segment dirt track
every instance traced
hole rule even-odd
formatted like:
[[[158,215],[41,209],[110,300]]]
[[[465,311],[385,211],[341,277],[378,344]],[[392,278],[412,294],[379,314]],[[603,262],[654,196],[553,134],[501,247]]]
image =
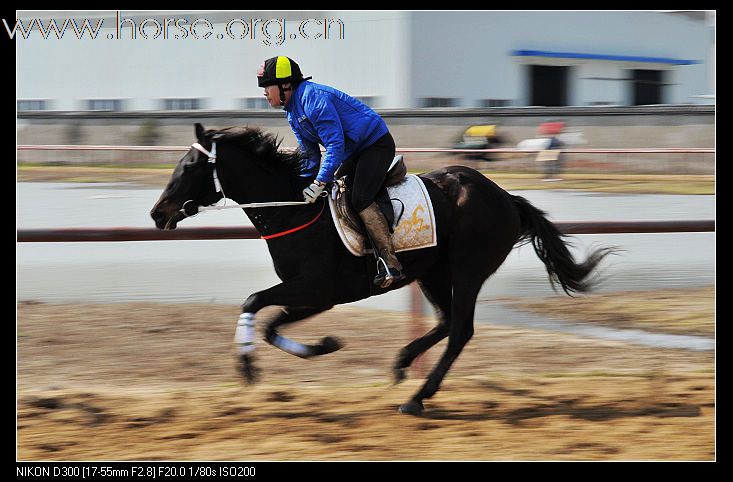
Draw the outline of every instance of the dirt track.
[[[261,343],[257,349],[263,380],[251,388],[240,383],[234,370],[231,343],[238,312],[237,306],[133,304],[89,305],[18,305],[18,460],[669,460],[714,460],[714,362],[712,353],[654,349],[532,330],[481,326],[420,419],[399,414],[396,408],[416,390],[421,380],[414,377],[394,388],[390,383],[390,364],[409,335],[407,315],[342,307],[286,330],[285,335],[310,344],[325,335],[337,336],[347,343],[345,349],[317,360],[300,360]],[[428,353],[428,362],[435,362],[444,345],[440,344]]]

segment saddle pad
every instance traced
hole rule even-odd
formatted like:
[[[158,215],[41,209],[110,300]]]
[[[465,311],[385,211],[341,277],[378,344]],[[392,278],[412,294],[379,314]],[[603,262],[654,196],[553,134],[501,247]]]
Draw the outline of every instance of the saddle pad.
[[[393,233],[393,242],[396,252],[432,247],[437,245],[437,238],[435,217],[432,203],[425,186],[421,179],[415,175],[407,175],[403,181],[387,188],[396,217],[402,212],[402,204],[404,204],[404,210]],[[373,251],[365,249],[364,236],[352,229],[338,216],[334,198],[329,196],[329,203],[332,216],[338,233],[346,248],[355,256],[363,256]]]

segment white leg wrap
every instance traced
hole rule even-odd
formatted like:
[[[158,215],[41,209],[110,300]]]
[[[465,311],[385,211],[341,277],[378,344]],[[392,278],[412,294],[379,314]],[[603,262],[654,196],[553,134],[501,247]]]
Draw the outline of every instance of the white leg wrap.
[[[238,321],[234,339],[236,346],[238,355],[254,352],[255,347],[255,339],[256,335],[254,313],[242,313]]]
[[[304,345],[286,338],[280,335],[276,335],[272,342],[273,346],[275,346],[286,352],[296,356],[303,357],[310,355],[310,350]]]

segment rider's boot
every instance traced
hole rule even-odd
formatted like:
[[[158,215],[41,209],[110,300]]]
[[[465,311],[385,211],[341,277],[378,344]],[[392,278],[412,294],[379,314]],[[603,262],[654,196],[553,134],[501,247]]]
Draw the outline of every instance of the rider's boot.
[[[359,213],[359,214],[365,225],[371,239],[378,252],[378,272],[373,281],[375,285],[386,288],[395,282],[405,279],[402,266],[396,256],[388,224],[386,219],[376,203],[373,203]]]

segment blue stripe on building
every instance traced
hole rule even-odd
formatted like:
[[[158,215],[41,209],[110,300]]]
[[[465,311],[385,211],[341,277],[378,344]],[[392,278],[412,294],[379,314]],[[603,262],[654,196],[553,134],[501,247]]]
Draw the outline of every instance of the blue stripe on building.
[[[557,58],[578,59],[601,60],[611,61],[656,63],[678,65],[689,65],[702,63],[698,60],[677,59],[662,57],[633,56],[583,53],[565,52],[558,52],[535,50],[516,50],[511,52],[513,56],[528,57],[538,57]]]

